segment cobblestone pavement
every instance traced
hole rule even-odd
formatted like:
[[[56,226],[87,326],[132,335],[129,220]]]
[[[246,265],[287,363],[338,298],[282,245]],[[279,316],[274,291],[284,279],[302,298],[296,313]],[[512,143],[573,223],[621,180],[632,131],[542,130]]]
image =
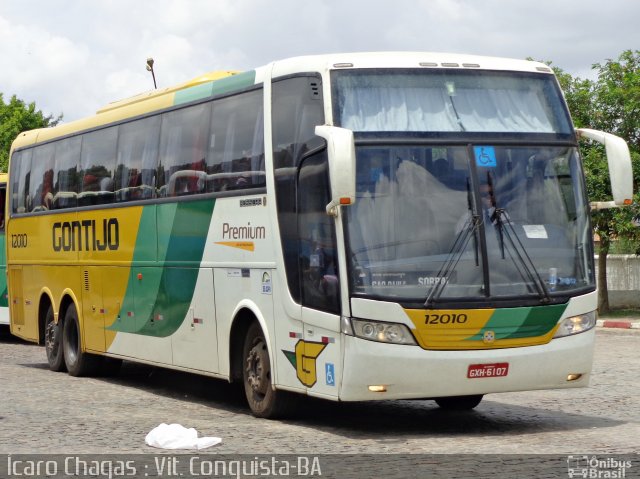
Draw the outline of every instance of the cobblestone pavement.
[[[282,421],[259,420],[250,415],[237,388],[222,381],[125,362],[120,375],[114,378],[76,378],[47,370],[44,348],[20,342],[5,331],[0,332],[0,380],[1,384],[0,437],[0,454],[159,453],[144,444],[145,435],[160,423],[177,423],[198,429],[200,435],[222,437],[222,443],[207,451],[219,454],[330,454],[392,453],[569,454],[579,453],[620,454],[640,452],[640,331],[629,329],[602,329],[597,332],[595,366],[591,388],[554,391],[541,391],[488,395],[473,412],[445,413],[431,401],[390,401],[374,403],[339,404],[315,400],[306,400],[303,412],[293,419]]]

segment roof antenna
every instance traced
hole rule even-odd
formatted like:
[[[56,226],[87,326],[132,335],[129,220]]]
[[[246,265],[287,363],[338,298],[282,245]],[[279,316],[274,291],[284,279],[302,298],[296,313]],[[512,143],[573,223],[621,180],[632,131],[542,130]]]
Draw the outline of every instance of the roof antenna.
[[[153,68],[154,63],[154,59],[150,57],[149,57],[146,62],[146,69],[151,72],[155,89],[157,89],[157,87],[155,75]]]

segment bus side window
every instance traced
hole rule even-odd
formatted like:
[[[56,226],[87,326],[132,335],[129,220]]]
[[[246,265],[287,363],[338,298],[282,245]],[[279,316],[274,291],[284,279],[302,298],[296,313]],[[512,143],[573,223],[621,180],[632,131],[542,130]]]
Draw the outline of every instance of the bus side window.
[[[297,212],[298,168],[306,152],[322,147],[323,139],[315,135],[315,126],[325,124],[322,96],[322,85],[320,76],[304,76],[274,81],[272,89],[272,139],[276,198],[287,281],[291,296],[298,303],[302,301],[298,247],[299,240],[298,233]]]
[[[204,192],[206,181],[205,167],[207,150],[209,125],[211,113],[211,105],[207,103],[191,106],[186,108],[165,113],[162,116],[162,122],[160,144],[158,187],[159,196],[178,196],[194,194]]]
[[[54,161],[55,145],[52,143],[37,146],[33,151],[31,170],[29,179],[27,204],[30,205],[26,212],[33,211],[42,211],[51,209],[53,205],[54,177]]]
[[[80,158],[82,139],[78,136],[56,142],[55,153],[55,169],[53,175],[54,183],[52,203],[48,208],[59,209],[75,207],[77,205],[78,177],[77,171]],[[48,199],[44,201],[48,204]]]
[[[29,191],[28,187],[31,174],[31,158],[33,153],[33,149],[28,149],[13,154],[11,161],[12,168],[10,180],[13,186],[13,192],[11,200],[11,211],[14,213],[25,213],[30,211],[30,204]]]
[[[339,313],[340,309],[336,239],[335,227],[333,218],[326,214],[326,204],[330,202],[329,194],[330,190],[328,178],[328,164],[325,149],[323,151],[304,160],[300,169],[299,177],[298,200],[299,210],[298,221],[300,266],[302,290],[302,302],[305,306],[333,313]]]
[[[112,203],[114,195],[113,193],[114,185],[113,177],[116,161],[116,149],[119,127],[110,127],[85,134],[83,139],[79,185],[78,206],[85,206]]]
[[[121,202],[155,198],[156,194],[156,180],[161,116],[153,116],[148,118],[134,121],[120,126],[116,166],[114,176],[114,196],[116,202]]]
[[[263,89],[258,89],[251,91],[214,101],[211,131],[209,137],[209,154],[207,158],[207,191],[214,191],[237,190],[265,186],[265,180],[263,128]]]

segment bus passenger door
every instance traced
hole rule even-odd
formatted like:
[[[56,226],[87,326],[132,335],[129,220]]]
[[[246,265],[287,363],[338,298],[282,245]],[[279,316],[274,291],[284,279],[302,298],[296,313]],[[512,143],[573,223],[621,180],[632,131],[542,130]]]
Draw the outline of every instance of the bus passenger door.
[[[199,269],[198,277],[192,299],[184,320],[178,329],[172,336],[173,361],[175,365],[210,372],[218,372],[217,333],[215,311],[213,269]]]
[[[342,367],[341,356],[340,316],[340,292],[335,225],[335,219],[327,214],[326,207],[330,200],[328,165],[325,152],[321,152],[304,160],[300,169],[298,195],[298,225],[302,307],[304,349],[297,359],[298,378],[307,387],[310,394],[334,397],[338,395]]]

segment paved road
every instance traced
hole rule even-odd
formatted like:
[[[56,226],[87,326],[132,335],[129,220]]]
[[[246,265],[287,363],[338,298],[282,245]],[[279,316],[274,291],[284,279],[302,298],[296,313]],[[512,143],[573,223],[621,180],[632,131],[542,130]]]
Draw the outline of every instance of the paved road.
[[[58,453],[63,454],[100,453],[158,453],[144,443],[145,435],[160,423],[177,423],[197,429],[201,435],[222,437],[222,443],[209,450],[218,454],[440,453],[453,454],[476,453],[489,455],[502,454],[623,454],[640,452],[640,330],[598,329],[593,386],[585,389],[515,393],[487,396],[475,411],[456,414],[441,412],[432,401],[394,401],[374,403],[338,404],[315,400],[306,401],[306,410],[294,420],[272,421],[256,419],[249,414],[237,389],[222,381],[125,362],[120,376],[113,378],[76,378],[47,370],[44,348],[20,342],[3,331],[0,338],[0,379],[1,387],[0,434],[0,454]]]

